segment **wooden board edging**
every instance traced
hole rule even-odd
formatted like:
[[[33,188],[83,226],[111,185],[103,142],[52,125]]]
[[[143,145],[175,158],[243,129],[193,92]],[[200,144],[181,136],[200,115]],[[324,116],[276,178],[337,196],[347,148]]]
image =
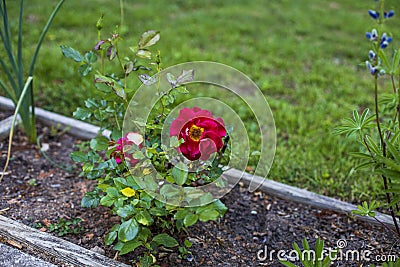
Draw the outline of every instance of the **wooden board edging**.
[[[69,133],[79,138],[87,140],[97,136],[100,130],[100,127],[68,117],[36,107],[35,112],[37,119],[46,125],[50,126],[59,127],[66,130]],[[9,99],[5,97],[0,96],[0,108],[7,110],[14,110],[14,106],[13,102]],[[110,131],[106,130],[101,134],[108,137],[110,136]]]
[[[7,241],[11,240],[15,242],[51,257],[53,257],[63,262],[77,266],[86,266],[101,267],[105,266],[114,267],[126,267],[130,266],[109,258],[100,254],[89,250],[65,240],[37,230],[3,216],[0,215],[0,237]]]

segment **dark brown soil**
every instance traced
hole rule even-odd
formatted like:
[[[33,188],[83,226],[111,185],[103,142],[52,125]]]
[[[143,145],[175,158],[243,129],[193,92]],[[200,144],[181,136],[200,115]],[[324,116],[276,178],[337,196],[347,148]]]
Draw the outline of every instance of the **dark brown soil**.
[[[222,199],[229,209],[224,218],[214,222],[197,224],[189,228],[189,240],[193,242],[192,257],[181,259],[177,250],[155,252],[160,266],[284,266],[277,261],[279,250],[291,251],[293,241],[300,243],[305,236],[313,246],[317,237],[324,238],[327,248],[336,248],[337,242],[345,240],[348,245],[341,252],[356,250],[352,255],[335,261],[335,266],[368,266],[368,260],[350,260],[363,253],[374,263],[376,256],[399,255],[400,245],[392,233],[383,228],[363,223],[353,218],[326,210],[319,210],[306,206],[276,198],[260,192],[250,193],[243,186],[238,186]],[[67,220],[78,218],[84,220],[77,226],[84,227],[80,234],[68,234],[62,237],[86,248],[98,251],[113,259],[115,253],[111,247],[105,246],[103,241],[108,229],[118,221],[118,217],[112,216],[107,208],[86,209],[79,206],[84,193],[91,189],[94,183],[79,176],[79,168],[70,171],[56,167],[45,158],[35,145],[29,145],[23,135],[18,131],[13,143],[12,157],[9,168],[0,186],[0,214],[33,227],[42,227],[42,231],[50,231],[46,225],[57,223],[60,218]],[[48,147],[47,156],[58,165],[73,166],[69,155],[79,141],[68,135],[55,133],[54,129],[40,126],[41,143]],[[7,146],[4,140],[0,145],[1,154],[0,167],[4,166]],[[136,258],[135,253],[116,258],[120,261],[129,264]]]

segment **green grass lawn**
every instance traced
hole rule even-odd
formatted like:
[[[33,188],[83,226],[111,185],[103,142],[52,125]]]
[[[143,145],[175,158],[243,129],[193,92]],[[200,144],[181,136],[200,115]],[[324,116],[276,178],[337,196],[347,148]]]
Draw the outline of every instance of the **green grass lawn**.
[[[187,61],[206,60],[220,62],[236,68],[249,76],[265,94],[273,112],[277,129],[277,149],[273,167],[269,175],[271,179],[351,201],[375,198],[381,191],[381,180],[365,171],[354,171],[356,163],[347,153],[357,149],[351,143],[331,134],[333,128],[340,123],[341,118],[350,116],[352,110],[361,107],[372,107],[373,99],[372,77],[360,63],[366,61],[369,45],[364,33],[374,25],[366,10],[374,7],[375,1],[357,1],[339,0],[335,1],[291,0],[269,1],[262,0],[204,1],[159,1],[155,0],[137,1],[125,0],[124,30],[125,42],[135,44],[143,31],[153,29],[161,31],[161,40],[157,46],[161,53],[164,67]],[[94,25],[101,13],[105,13],[105,32],[111,32],[120,21],[118,0],[92,0],[88,1],[68,0],[58,14],[43,45],[36,69],[35,91],[38,106],[69,115],[89,97],[95,93],[90,81],[80,79],[76,73],[76,65],[71,61],[63,58],[59,45],[69,45],[81,51],[90,50],[97,41],[96,29]],[[57,1],[30,0],[25,3],[25,53],[33,53],[34,45],[47,18]],[[400,35],[400,3],[396,1],[386,1],[387,5],[397,12],[394,18],[388,24],[395,38],[389,49],[398,48]],[[18,18],[18,1],[7,1],[12,18]],[[252,147],[257,149],[257,143],[253,139]],[[252,121],[246,123],[251,127]]]

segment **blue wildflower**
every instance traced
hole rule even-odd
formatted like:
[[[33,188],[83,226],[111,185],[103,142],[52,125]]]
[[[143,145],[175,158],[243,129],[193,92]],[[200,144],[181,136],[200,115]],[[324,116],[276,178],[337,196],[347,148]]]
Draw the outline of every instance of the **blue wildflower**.
[[[381,38],[380,45],[381,48],[384,49],[387,47],[392,40],[392,37],[387,36],[387,34],[385,33],[383,33]]]
[[[370,50],[368,54],[368,55],[370,61],[375,61],[376,59],[376,53],[375,55],[374,51]]]
[[[384,18],[386,18],[386,19],[390,18],[394,16],[394,12],[395,11],[391,10],[388,12],[384,12]]]
[[[366,66],[369,70],[372,75],[375,75],[377,72],[377,68],[372,66],[370,62],[368,61],[366,61]]]
[[[370,41],[374,41],[377,40],[378,36],[377,31],[378,30],[374,29],[370,32],[366,32],[366,36]]]
[[[369,10],[368,12],[370,16],[374,19],[378,19],[379,17],[379,12],[377,12],[373,10]]]

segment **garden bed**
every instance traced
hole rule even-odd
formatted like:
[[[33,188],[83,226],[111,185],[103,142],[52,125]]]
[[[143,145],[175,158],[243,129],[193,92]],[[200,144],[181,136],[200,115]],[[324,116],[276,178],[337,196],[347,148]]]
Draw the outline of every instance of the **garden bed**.
[[[177,249],[157,251],[155,256],[161,266],[253,266],[261,265],[278,266],[277,250],[290,250],[294,241],[299,243],[304,236],[313,244],[318,236],[323,238],[328,248],[334,248],[339,240],[346,240],[347,245],[343,250],[371,251],[369,258],[374,259],[375,255],[394,254],[400,250],[390,231],[329,210],[316,209],[306,205],[277,198],[260,191],[250,193],[243,184],[240,184],[221,200],[230,208],[224,218],[214,222],[200,223],[190,227],[190,234],[175,236],[182,242],[186,238],[193,242],[193,257],[180,258]],[[78,218],[82,221],[70,226],[70,230],[76,229],[77,234],[66,234],[62,238],[93,251],[103,254],[110,258],[115,257],[115,251],[104,245],[104,237],[110,227],[118,221],[118,217],[112,216],[107,208],[85,209],[79,206],[84,193],[92,188],[94,182],[79,177],[79,169],[67,170],[57,167],[43,156],[36,145],[30,145],[22,133],[18,130],[13,142],[12,158],[7,174],[0,185],[0,210],[2,215],[48,233],[56,224],[60,225],[60,220],[71,221]],[[58,165],[69,166],[73,165],[69,155],[80,140],[59,131],[55,128],[39,125],[38,129],[41,136],[41,146],[46,148],[45,154]],[[132,253],[116,258],[121,262],[131,264],[138,254]],[[257,257],[257,253],[266,248],[268,252],[276,251],[264,260]],[[362,261],[336,261],[342,266],[358,266]],[[6,142],[4,140],[0,145],[2,153],[0,160],[2,167],[5,161]],[[50,234],[59,235],[61,231],[55,230]],[[45,259],[54,263],[53,258]],[[34,255],[40,257],[44,255]]]

